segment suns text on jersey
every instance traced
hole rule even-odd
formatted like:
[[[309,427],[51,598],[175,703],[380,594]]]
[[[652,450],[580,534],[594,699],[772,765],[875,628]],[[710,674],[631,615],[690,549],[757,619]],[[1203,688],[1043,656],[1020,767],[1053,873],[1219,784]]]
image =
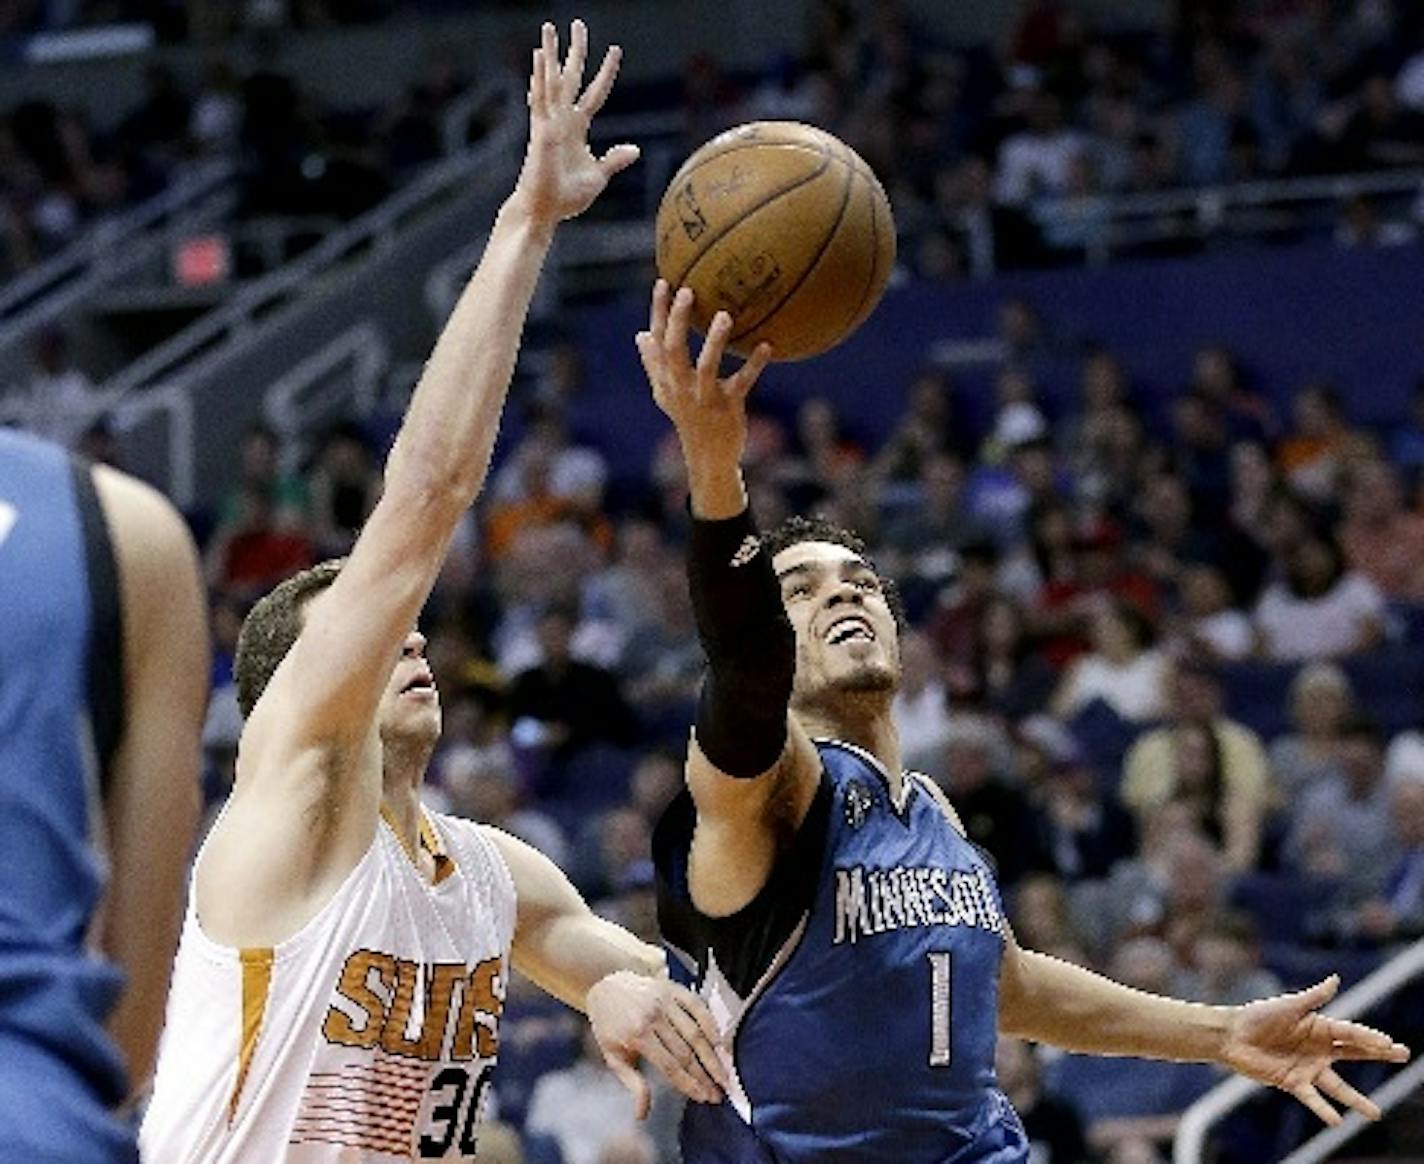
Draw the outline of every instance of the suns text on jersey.
[[[972,926],[1003,935],[1004,921],[990,880],[982,870],[953,871],[938,867],[909,867],[869,868],[858,866],[836,869],[836,908],[833,944],[855,943],[859,938],[907,928],[934,926]]]
[[[362,949],[348,955],[335,988],[335,996],[322,1028],[329,1043],[366,1049],[378,1046],[391,1055],[426,1061],[485,1059],[495,1057],[499,1043],[499,1022],[506,994],[502,959],[487,959],[471,969],[463,963],[419,963],[377,951]],[[418,1015],[419,1027],[412,1032],[412,1014]]]

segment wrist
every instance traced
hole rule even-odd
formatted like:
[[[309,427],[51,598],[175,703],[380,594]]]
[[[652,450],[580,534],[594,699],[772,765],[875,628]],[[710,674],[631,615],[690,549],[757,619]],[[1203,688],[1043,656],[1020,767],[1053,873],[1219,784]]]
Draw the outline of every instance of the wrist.
[[[693,456],[686,458],[691,508],[694,518],[702,520],[724,520],[738,515],[748,507],[748,499],[739,464],[735,459],[721,458],[701,458]]]
[[[1231,1034],[1241,1006],[1205,1006],[1204,1029],[1208,1052],[1202,1057],[1205,1061],[1229,1067],[1233,1066],[1230,1061]]]
[[[537,209],[523,190],[517,185],[499,210],[496,220],[496,227],[505,226],[513,229],[524,235],[528,243],[548,247],[552,242],[559,219]]]

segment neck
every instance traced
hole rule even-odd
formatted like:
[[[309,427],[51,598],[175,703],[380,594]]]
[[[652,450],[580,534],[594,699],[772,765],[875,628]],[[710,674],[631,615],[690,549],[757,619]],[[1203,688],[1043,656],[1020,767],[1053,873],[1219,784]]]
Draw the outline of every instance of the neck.
[[[382,741],[382,771],[383,781],[382,804],[404,839],[416,847],[419,835],[419,791],[433,748],[433,742]]]
[[[890,708],[893,692],[876,692],[852,696],[840,695],[833,709],[819,704],[795,705],[794,710],[800,723],[812,738],[832,738],[856,745],[874,756],[886,771],[894,791],[898,795],[903,779],[900,745]]]

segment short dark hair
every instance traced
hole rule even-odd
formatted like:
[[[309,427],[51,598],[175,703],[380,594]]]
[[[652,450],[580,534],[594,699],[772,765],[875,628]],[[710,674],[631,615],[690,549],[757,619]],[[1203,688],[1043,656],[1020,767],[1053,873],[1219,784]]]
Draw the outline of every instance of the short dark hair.
[[[809,542],[822,542],[845,547],[865,561],[877,577],[898,629],[906,629],[907,621],[902,599],[895,581],[881,572],[870,555],[865,541],[853,531],[825,519],[817,517],[808,518],[792,515],[762,537],[762,546],[769,560],[791,546]]]
[[[278,667],[301,633],[303,622],[303,610],[309,601],[332,584],[345,563],[344,558],[320,563],[285,580],[255,604],[240,628],[234,661],[234,674],[239,708],[244,718],[250,715]]]

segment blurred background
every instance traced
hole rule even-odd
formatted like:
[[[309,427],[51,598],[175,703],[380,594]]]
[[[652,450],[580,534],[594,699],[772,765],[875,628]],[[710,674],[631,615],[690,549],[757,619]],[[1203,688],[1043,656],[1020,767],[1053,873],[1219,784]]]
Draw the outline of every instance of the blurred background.
[[[1353,1009],[1419,1046],[1424,922],[1424,247],[1424,4],[1395,0],[1030,0],[975,3],[729,0],[713,5],[597,0],[585,5],[362,0],[6,0],[0,27],[0,417],[151,479],[184,509],[204,549],[215,636],[205,793],[214,812],[226,794],[240,722],[231,685],[232,650],[244,611],[287,573],[347,550],[380,491],[380,465],[430,343],[474,264],[523,153],[526,57],[541,19],[587,18],[596,42],[625,45],[624,74],[595,134],[641,144],[644,159],[559,238],[530,322],[490,484],[465,522],[425,618],[447,724],[427,793],[431,805],[509,828],[556,859],[600,910],[656,940],[648,830],[679,783],[700,660],[682,570],[684,480],[669,428],[652,405],[632,345],[651,286],[652,211],[681,158],[716,131],[753,118],[805,119],[839,134],[873,166],[891,195],[900,241],[891,291],[860,333],[826,358],[770,369],[756,393],[748,475],[761,524],[812,511],[859,529],[903,591],[911,621],[896,712],[908,763],[940,781],[999,866],[1019,940],[1148,988],[1234,1003],[1341,971],[1348,987],[1385,967]],[[1305,1110],[1243,1088],[1183,1126],[1180,1113],[1221,1081],[1207,1068],[1059,1056],[1005,1042],[999,1069],[1047,1164],[1168,1160],[1256,1164],[1284,1159],[1316,1131]],[[504,1018],[495,1123],[481,1135],[481,1159],[580,1164],[673,1160],[677,1103],[662,1095],[647,1126],[583,1040],[578,1016],[517,983]],[[1289,1159],[1424,1160],[1419,1074],[1396,1078],[1386,1121],[1344,1145],[1317,1140]]]

